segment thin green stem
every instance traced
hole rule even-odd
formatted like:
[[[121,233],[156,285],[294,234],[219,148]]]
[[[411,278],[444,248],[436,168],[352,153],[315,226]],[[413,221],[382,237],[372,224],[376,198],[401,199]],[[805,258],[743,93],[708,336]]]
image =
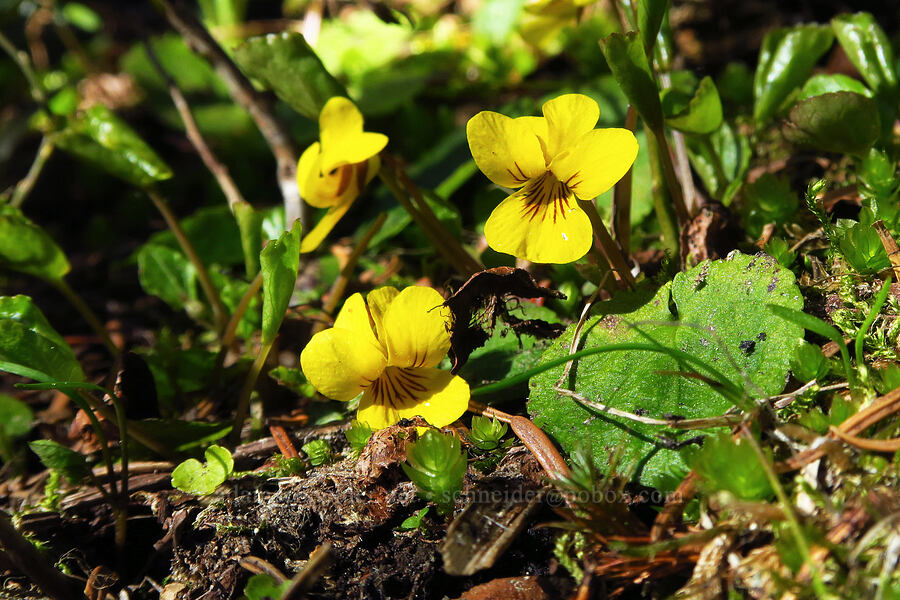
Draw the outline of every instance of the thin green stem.
[[[645,130],[652,176],[652,182],[651,187],[654,209],[662,236],[663,247],[668,250],[673,260],[678,261],[680,252],[680,240],[678,223],[669,191],[664,179],[663,173],[664,169],[660,157],[661,153],[655,137],[645,124]]]
[[[120,350],[116,347],[103,324],[97,316],[71,286],[63,279],[50,281],[80,314],[100,338],[113,356],[119,356]]]
[[[665,180],[668,187],[673,207],[678,220],[679,225],[684,225],[689,220],[690,216],[685,205],[682,188],[675,172],[668,143],[664,130],[661,128],[652,132],[655,139],[659,158]]]
[[[109,482],[108,482],[113,498],[118,497],[118,487],[115,480],[115,475],[112,457],[107,438],[104,431],[91,406],[93,398],[88,401],[88,395],[80,391],[70,396],[73,401],[86,415],[89,419],[101,449],[101,453],[106,465]]]
[[[217,333],[222,336],[228,321],[228,313],[211,279],[208,271],[166,201],[153,188],[145,188],[146,193],[163,217],[179,244],[182,250],[193,265],[197,273],[198,280],[211,306]]]
[[[268,356],[272,348],[273,342],[261,346],[260,350],[245,379],[239,398],[234,420],[234,424],[230,437],[231,442],[236,446],[240,442],[243,425],[249,412],[250,397],[255,387],[258,378],[264,366]]]
[[[28,172],[24,178],[17,183],[11,197],[10,204],[17,208],[21,206],[32,190],[40,174],[54,150],[54,145],[51,136],[45,135],[42,139],[34,160]]]
[[[260,271],[254,278],[245,292],[230,319],[221,340],[221,347],[217,356],[211,379],[213,383],[212,388],[214,394],[218,394],[225,359],[228,351],[235,339],[236,335],[236,331],[244,315],[248,309],[254,297],[258,294],[263,282],[262,274]]]
[[[42,87],[37,78],[26,53],[17,49],[5,35],[0,30],[0,47],[11,57],[25,77],[29,85],[32,97],[37,102],[43,104],[46,102],[46,96]]]
[[[114,405],[120,437],[120,456],[121,470],[120,503],[115,526],[115,541],[117,549],[121,551],[125,549],[127,534],[127,522],[129,495],[129,450],[127,420],[122,400],[114,395],[110,395]],[[110,473],[111,479],[114,474]]]
[[[772,466],[746,424],[742,424],[740,427],[743,438],[748,442],[756,455],[759,463],[763,469],[778,500],[799,550],[804,555],[804,562],[810,573],[817,598],[827,598],[828,594],[822,581],[818,567],[810,556],[810,548],[787,496],[778,479],[777,475]]]
[[[608,260],[620,279],[624,281],[630,288],[634,288],[635,282],[622,251],[612,238],[609,233],[593,201],[579,199],[578,204],[587,214],[591,222],[595,236]]]

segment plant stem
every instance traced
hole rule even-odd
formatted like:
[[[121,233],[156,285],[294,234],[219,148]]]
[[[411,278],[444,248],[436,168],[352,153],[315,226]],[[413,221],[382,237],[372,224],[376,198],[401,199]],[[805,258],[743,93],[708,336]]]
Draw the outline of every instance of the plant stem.
[[[593,201],[579,199],[578,204],[587,214],[591,222],[595,236],[614,271],[630,288],[634,287],[635,281],[621,249],[614,242],[600,216]]]
[[[236,336],[236,331],[242,319],[254,297],[258,294],[263,282],[262,274],[260,271],[254,278],[236,308],[229,321],[221,340],[221,347],[217,356],[211,379],[213,393],[218,394],[226,354],[233,343]]]
[[[669,192],[664,180],[663,174],[664,168],[661,163],[660,153],[656,138],[645,124],[645,130],[652,175],[652,192],[654,208],[662,236],[663,247],[668,250],[673,260],[678,262],[680,253],[680,240],[678,224]]]
[[[227,323],[228,318],[227,310],[222,302],[206,268],[181,226],[176,217],[164,199],[152,188],[145,188],[146,193],[163,217],[179,244],[182,250],[193,265],[196,271],[200,285],[210,303],[217,332],[221,338]]]
[[[50,281],[80,314],[99,337],[113,356],[119,356],[120,350],[116,347],[103,324],[97,316],[77,293],[65,280],[61,278],[62,279]]]
[[[246,377],[240,394],[234,420],[234,424],[230,437],[231,444],[238,445],[240,442],[243,425],[249,412],[249,408],[250,398],[258,378],[270,352],[274,342],[270,342],[267,344],[263,344]]]
[[[380,230],[387,218],[387,213],[381,213],[365,233],[351,253],[337,278],[328,293],[328,299],[323,306],[323,310],[327,315],[332,316],[344,294],[347,285],[359,260],[373,237]],[[312,332],[314,334],[325,328],[325,323],[320,321],[314,325]]]
[[[41,85],[38,80],[26,53],[17,49],[6,36],[0,30],[0,47],[11,57],[25,77],[29,85],[32,97],[37,103],[44,104],[46,101],[46,96]]]
[[[632,192],[633,164],[614,187],[611,214],[611,218],[614,237],[622,251],[627,257],[630,253],[630,240],[631,228],[630,224]],[[633,105],[629,105],[626,116],[625,127],[633,132],[637,122],[637,110]]]
[[[50,136],[45,135],[42,139],[34,160],[26,176],[17,183],[11,197],[10,205],[17,208],[21,206],[32,190],[40,174],[54,150],[54,145]]]
[[[664,130],[661,128],[653,131],[653,136],[655,140],[659,158],[665,180],[668,187],[672,205],[678,220],[678,224],[682,226],[689,220],[690,216],[685,205],[682,189],[675,172],[668,143]]]

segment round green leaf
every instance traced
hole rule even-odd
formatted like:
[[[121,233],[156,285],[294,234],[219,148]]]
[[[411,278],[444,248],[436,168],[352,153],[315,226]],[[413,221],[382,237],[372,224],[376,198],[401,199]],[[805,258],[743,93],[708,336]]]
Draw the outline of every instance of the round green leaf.
[[[857,155],[865,153],[870,149],[878,138],[880,131],[880,121],[878,107],[874,100],[857,93],[841,91],[812,97],[797,103],[791,110],[789,119],[784,128],[784,135],[789,141],[801,145],[811,146],[822,151]]]

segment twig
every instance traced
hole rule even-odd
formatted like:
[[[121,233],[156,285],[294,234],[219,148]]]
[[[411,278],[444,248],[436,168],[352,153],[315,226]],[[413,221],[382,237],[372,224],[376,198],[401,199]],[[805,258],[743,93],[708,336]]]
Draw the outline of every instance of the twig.
[[[161,214],[184,252],[196,270],[199,283],[211,306],[217,333],[221,336],[227,323],[227,311],[211,279],[208,271],[181,226],[176,217],[164,199],[153,188],[146,188],[145,191],[157,209]]]
[[[318,579],[321,575],[324,569],[328,564],[331,554],[331,544],[326,541],[312,552],[303,569],[291,580],[291,584],[283,594],[280,600],[297,600],[304,597],[304,592],[308,590]]]
[[[46,96],[40,83],[37,78],[26,53],[17,49],[4,34],[0,30],[0,47],[11,57],[25,77],[29,85],[32,97],[37,103],[44,104],[46,101]]]
[[[683,202],[688,214],[693,214],[696,208],[696,194],[685,142],[684,135],[679,131],[672,129],[671,131],[677,165],[677,173],[683,192]],[[659,80],[662,91],[672,87],[670,72],[659,72]],[[713,153],[712,156],[717,157],[717,154]]]
[[[900,449],[900,438],[895,438],[883,440],[863,438],[852,435],[844,432],[832,425],[829,430],[832,434],[849,444],[865,450],[893,453]]]
[[[734,425],[745,420],[743,415],[723,415],[715,417],[691,419],[672,418],[668,419],[659,419],[643,416],[620,410],[598,402],[589,400],[576,392],[555,386],[553,391],[569,397],[581,404],[593,410],[627,419],[633,421],[651,425],[657,425],[682,430],[704,429],[712,427],[718,427]]]
[[[328,293],[328,298],[323,307],[323,312],[332,317],[344,293],[359,260],[368,247],[369,243],[376,233],[380,230],[387,218],[387,213],[381,213],[365,233],[351,253],[337,278]],[[318,321],[313,328],[313,334],[323,330],[326,326],[324,321]]]
[[[310,223],[309,207],[301,201],[296,180],[296,173],[299,151],[287,126],[275,117],[269,98],[257,91],[194,15],[178,1],[154,0],[168,21],[182,36],[191,49],[208,60],[225,83],[232,98],[248,112],[268,144],[277,162],[277,178],[285,205],[286,223],[290,224],[299,218],[305,231]]]
[[[797,396],[801,395],[810,389],[818,385],[818,381],[813,379],[796,390],[791,392],[770,397],[765,400],[773,403],[774,408],[785,408],[795,400]],[[847,382],[821,387],[816,390],[819,392],[830,391],[847,388],[849,385]]]
[[[219,161],[204,139],[192,114],[189,104],[168,71],[164,68],[149,41],[144,40],[144,47],[148,57],[159,74],[165,81],[174,104],[184,124],[186,135],[207,168],[215,177],[226,198],[230,209],[234,212],[234,205],[245,200],[230,175],[228,168]]]

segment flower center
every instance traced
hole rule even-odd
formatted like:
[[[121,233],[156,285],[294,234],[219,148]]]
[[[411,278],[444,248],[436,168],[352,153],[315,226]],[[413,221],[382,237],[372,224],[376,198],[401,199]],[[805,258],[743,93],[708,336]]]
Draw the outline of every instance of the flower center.
[[[570,211],[570,200],[573,195],[566,182],[559,181],[552,172],[547,171],[539,177],[529,180],[522,193],[522,197],[525,201],[522,208],[522,215],[531,222],[537,218],[543,221],[550,217],[555,224],[558,216]]]
[[[321,194],[326,197],[338,198],[346,192],[355,179],[357,184],[357,189],[364,187],[366,174],[368,168],[367,161],[353,164],[345,164],[335,168],[328,172],[320,174]]]
[[[425,384],[428,375],[419,369],[388,366],[382,373],[371,385],[368,390],[374,398],[376,404],[385,405],[397,410],[415,405],[428,389]]]

